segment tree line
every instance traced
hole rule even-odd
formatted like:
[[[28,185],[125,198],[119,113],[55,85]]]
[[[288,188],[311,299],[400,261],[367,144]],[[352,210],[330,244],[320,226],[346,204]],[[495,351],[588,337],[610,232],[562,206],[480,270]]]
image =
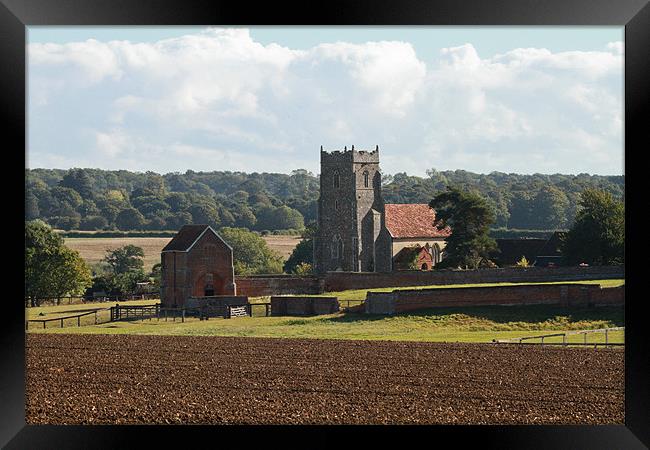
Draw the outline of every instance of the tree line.
[[[176,230],[186,223],[206,223],[216,228],[230,227],[261,231],[300,229],[316,221],[319,178],[306,170],[295,170],[290,174],[229,172],[225,171],[172,173],[162,175],[152,172],[143,173],[94,169],[26,169],[26,220],[40,219],[56,228],[66,230]],[[541,230],[568,229],[574,221],[578,211],[581,192],[592,187],[612,195],[615,200],[624,200],[624,176],[576,175],[526,175],[502,173],[478,174],[461,170],[441,171],[430,169],[425,177],[410,176],[404,173],[382,176],[382,192],[386,203],[427,203],[451,186],[481,194],[495,215],[491,228]]]

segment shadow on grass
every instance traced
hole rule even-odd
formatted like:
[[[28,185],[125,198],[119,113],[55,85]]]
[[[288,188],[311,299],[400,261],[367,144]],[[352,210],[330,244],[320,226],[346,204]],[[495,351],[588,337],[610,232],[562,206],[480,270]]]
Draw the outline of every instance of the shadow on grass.
[[[567,317],[570,322],[587,321],[607,321],[612,323],[616,326],[624,326],[624,310],[622,306],[583,308],[574,308],[549,305],[527,305],[525,306],[490,306],[434,308],[404,313],[393,316],[345,312],[341,316],[325,318],[321,320],[337,323],[354,322],[368,322],[382,320],[392,317],[429,317],[433,316],[442,317],[457,314],[462,314],[467,316],[489,320],[496,323],[509,323],[513,322],[538,323],[553,319],[558,316]]]

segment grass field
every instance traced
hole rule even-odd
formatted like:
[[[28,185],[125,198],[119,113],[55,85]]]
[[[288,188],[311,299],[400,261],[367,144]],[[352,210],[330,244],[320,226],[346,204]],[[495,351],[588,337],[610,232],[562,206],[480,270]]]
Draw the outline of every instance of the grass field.
[[[383,316],[341,313],[311,317],[263,317],[264,306],[253,307],[253,317],[226,319],[216,318],[206,321],[187,317],[185,322],[155,319],[130,322],[117,322],[94,325],[94,316],[88,316],[85,323],[82,317],[82,327],[68,326],[61,329],[59,323],[53,322],[43,331],[38,324],[30,324],[29,332],[62,333],[168,335],[197,335],[313,338],[443,342],[489,342],[493,339],[501,339],[530,336],[554,332],[624,326],[624,309],[620,307],[606,307],[578,309],[544,305],[524,306],[499,306],[439,308],[395,316]],[[28,318],[52,318],[110,307],[114,303],[97,303],[93,304],[28,308]],[[625,280],[593,280],[588,282],[611,287],[623,284]],[[609,335],[609,342],[623,342],[623,332],[614,332]],[[604,342],[604,335],[588,335],[588,342]],[[124,303],[130,305],[156,304],[156,299]],[[343,297],[359,295],[359,291],[346,291],[337,295]],[[583,342],[583,336],[571,336],[568,342]],[[561,342],[561,337],[544,340],[546,342]],[[262,302],[265,298],[253,298],[252,302]],[[70,325],[76,325],[76,319],[70,319]],[[467,285],[454,285],[460,288]]]
[[[89,264],[96,264],[105,257],[107,249],[112,250],[128,244],[135,245],[143,248],[145,255],[144,262],[146,271],[150,271],[153,265],[160,262],[160,253],[162,249],[171,239],[167,237],[138,237],[134,238],[65,238],[65,244],[69,247],[78,251],[83,259]],[[302,238],[298,236],[279,236],[267,236],[263,237],[271,249],[276,251],[286,260]]]

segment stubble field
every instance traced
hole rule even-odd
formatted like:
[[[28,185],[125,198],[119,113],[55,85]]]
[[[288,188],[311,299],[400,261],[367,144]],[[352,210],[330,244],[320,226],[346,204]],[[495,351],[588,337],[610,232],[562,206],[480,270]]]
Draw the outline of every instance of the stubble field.
[[[26,419],[28,424],[114,424],[126,423],[261,424],[622,424],[624,420],[624,352],[619,349],[565,348],[479,344],[445,344],[441,343],[167,336],[69,335],[28,334],[27,339]]]
[[[83,259],[89,264],[96,264],[105,257],[107,249],[113,250],[125,245],[135,245],[143,248],[145,256],[144,260],[145,270],[150,271],[153,265],[160,262],[160,253],[162,249],[172,238],[166,237],[134,237],[130,238],[65,238],[65,245],[74,250],[78,251]],[[300,241],[302,237],[296,236],[281,236],[264,236],[263,238],[267,243],[271,249],[277,252],[286,260]]]

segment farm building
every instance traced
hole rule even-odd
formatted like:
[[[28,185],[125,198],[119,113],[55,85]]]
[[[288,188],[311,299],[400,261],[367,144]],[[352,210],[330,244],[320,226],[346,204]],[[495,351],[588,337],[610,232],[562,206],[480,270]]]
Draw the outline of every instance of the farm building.
[[[202,297],[220,295],[236,295],[232,249],[219,235],[214,229],[207,225],[185,225],[163,249],[161,253],[162,272],[161,283],[161,304],[166,307],[181,307],[185,305],[190,297]]]
[[[528,260],[529,264],[539,267],[545,267],[551,265],[560,266],[565,264],[560,248],[562,240],[566,232],[560,231],[555,231],[548,239],[538,238],[505,238],[495,239],[499,250],[492,256],[495,262],[502,267],[514,266],[523,256]]]

